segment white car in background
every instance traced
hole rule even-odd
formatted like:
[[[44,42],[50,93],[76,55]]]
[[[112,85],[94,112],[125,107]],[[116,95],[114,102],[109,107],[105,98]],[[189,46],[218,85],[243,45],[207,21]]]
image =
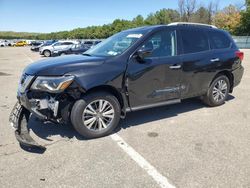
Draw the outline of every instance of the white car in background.
[[[0,47],[5,47],[6,46],[6,42],[4,41],[0,41]]]
[[[70,48],[72,46],[79,43],[80,42],[72,41],[59,41],[57,42],[52,44],[52,45],[41,47],[39,50],[40,55],[44,55],[46,57],[50,57],[55,51],[59,51]]]

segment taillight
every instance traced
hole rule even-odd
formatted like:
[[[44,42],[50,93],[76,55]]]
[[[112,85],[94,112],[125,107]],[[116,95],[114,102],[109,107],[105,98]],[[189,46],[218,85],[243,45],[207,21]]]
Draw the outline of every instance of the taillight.
[[[238,51],[236,51],[236,55],[242,62],[244,58],[244,52]]]

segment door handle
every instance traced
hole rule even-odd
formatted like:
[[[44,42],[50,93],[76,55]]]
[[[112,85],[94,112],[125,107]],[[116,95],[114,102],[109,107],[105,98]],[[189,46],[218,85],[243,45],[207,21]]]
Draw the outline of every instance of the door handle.
[[[215,58],[210,60],[212,62],[219,62],[221,60],[219,58]]]
[[[183,66],[179,65],[176,64],[174,65],[169,66],[170,69],[179,69]]]

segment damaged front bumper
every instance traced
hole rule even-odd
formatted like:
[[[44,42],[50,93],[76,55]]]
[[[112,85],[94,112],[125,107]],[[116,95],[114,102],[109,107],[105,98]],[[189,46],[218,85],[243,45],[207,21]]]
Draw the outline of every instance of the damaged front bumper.
[[[15,130],[15,134],[16,138],[21,145],[32,148],[36,148],[44,150],[46,150],[47,149],[43,146],[39,144],[30,136],[28,128],[28,123],[31,113],[24,107],[18,102],[17,102],[14,107],[10,115],[9,120],[11,125]]]

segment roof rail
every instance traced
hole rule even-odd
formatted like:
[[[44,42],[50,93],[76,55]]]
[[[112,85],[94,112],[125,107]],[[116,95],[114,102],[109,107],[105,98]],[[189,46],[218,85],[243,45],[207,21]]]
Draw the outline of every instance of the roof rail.
[[[199,26],[203,26],[212,28],[216,28],[217,30],[217,27],[213,25],[205,24],[198,23],[186,22],[176,22],[168,24],[168,26],[172,26],[183,25],[190,25]]]

